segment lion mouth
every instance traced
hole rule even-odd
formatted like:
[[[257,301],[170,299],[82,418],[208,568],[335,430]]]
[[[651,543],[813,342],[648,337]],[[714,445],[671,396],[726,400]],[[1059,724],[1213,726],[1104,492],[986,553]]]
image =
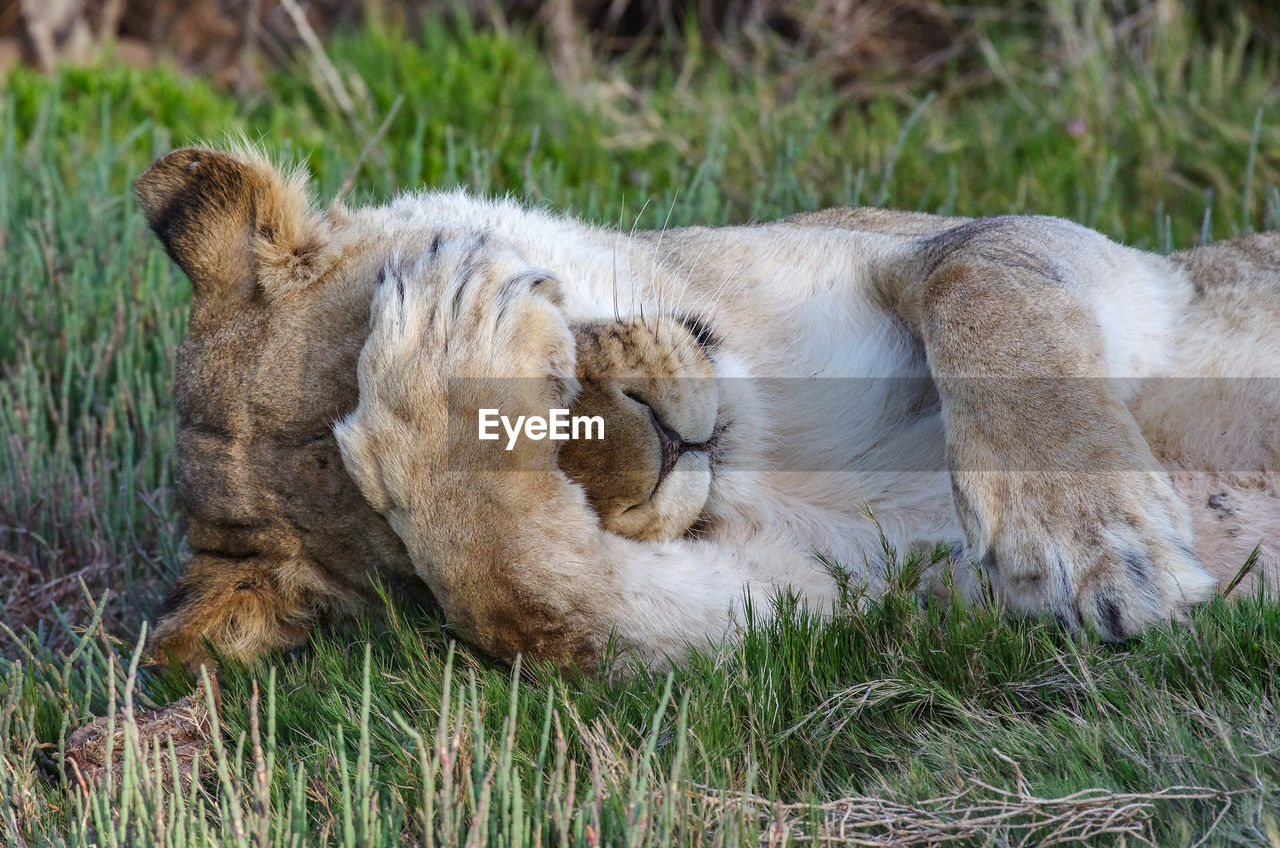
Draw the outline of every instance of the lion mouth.
[[[668,426],[652,407],[641,399],[633,397],[633,399],[645,406],[649,413],[651,422],[659,440],[661,456],[661,463],[657,479],[650,497],[653,497],[684,454],[697,451],[708,452],[710,440],[699,442],[691,442],[686,440],[674,429]]]

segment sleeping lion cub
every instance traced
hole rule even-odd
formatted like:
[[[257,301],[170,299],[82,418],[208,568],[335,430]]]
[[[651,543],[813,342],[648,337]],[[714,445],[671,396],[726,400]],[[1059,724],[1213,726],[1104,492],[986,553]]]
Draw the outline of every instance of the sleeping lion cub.
[[[460,637],[492,655],[593,663],[609,640],[647,663],[667,662],[734,632],[746,600],[789,590],[815,608],[830,608],[850,579],[870,597],[886,589],[879,534],[900,548],[952,541],[951,585],[970,596],[988,582],[1006,609],[1121,640],[1186,613],[1232,577],[1260,542],[1261,573],[1275,574],[1274,539],[1279,530],[1280,368],[1280,234],[1265,234],[1163,257],[1120,246],[1083,227],[1048,217],[951,218],[869,209],[833,209],[754,226],[621,233],[462,192],[410,194],[378,208],[312,210],[301,176],[281,173],[256,154],[188,148],[162,158],[138,180],[136,191],[151,227],[193,282],[192,323],[178,356],[179,498],[194,553],[159,625],[159,644],[191,663],[216,650],[246,657],[301,643],[317,618],[353,612],[369,600],[372,574],[421,578]]]

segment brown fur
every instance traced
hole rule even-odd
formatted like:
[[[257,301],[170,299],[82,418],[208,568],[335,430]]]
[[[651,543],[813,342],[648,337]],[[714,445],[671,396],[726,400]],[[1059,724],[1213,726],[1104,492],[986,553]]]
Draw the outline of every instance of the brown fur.
[[[362,286],[308,271],[342,246],[321,245],[325,224],[314,219],[301,184],[283,177],[261,161],[190,148],[161,159],[138,180],[135,191],[153,231],[193,283],[190,329],[177,354],[176,396],[179,415],[177,500],[194,554],[170,596],[156,633],[158,643],[188,663],[207,658],[206,642],[223,651],[243,657],[302,644],[317,617],[351,614],[371,599],[374,574],[404,577],[413,573],[401,541],[369,506],[344,471],[330,425],[356,405],[354,366],[365,334],[372,281]]]

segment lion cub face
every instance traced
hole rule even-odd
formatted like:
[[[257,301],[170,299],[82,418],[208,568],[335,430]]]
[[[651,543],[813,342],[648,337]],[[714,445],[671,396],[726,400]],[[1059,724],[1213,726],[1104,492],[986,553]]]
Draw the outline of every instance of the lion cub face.
[[[331,426],[357,405],[356,362],[369,330],[369,302],[387,266],[427,251],[441,235],[383,209],[314,211],[303,179],[279,172],[259,156],[188,148],[164,156],[140,177],[134,189],[150,226],[192,283],[191,323],[177,356],[176,399],[179,414],[177,499],[193,551],[156,630],[158,645],[190,664],[207,658],[209,647],[244,658],[302,643],[315,619],[354,612],[373,598],[372,576],[411,577],[414,569],[390,525],[366,502],[344,469]],[[676,320],[575,326],[578,375],[582,388],[571,411],[605,418],[604,439],[566,443],[557,458],[563,471],[583,486],[605,529],[639,540],[675,538],[694,525],[707,499],[717,403],[710,361],[694,333]]]
[[[718,405],[718,394],[712,364],[698,336],[681,322],[665,317],[649,322],[610,322],[574,326],[581,390],[572,407],[573,415],[600,415],[604,420],[604,439],[568,441],[560,449],[558,460],[562,470],[586,489],[589,502],[608,530],[645,542],[675,538],[689,530],[699,519],[710,492]]]

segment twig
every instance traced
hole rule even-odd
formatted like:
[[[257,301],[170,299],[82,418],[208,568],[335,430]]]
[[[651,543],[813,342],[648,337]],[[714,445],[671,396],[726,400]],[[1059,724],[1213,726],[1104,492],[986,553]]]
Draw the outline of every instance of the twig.
[[[341,200],[353,187],[359,171],[374,148],[380,142],[387,132],[391,123],[401,107],[404,97],[401,92],[396,98],[378,129],[369,138],[363,146],[358,156],[342,179],[335,200]]]
[[[22,17],[36,63],[40,70],[48,74],[54,70],[56,53],[51,26],[47,18],[46,4],[40,0],[21,0]]]
[[[124,13],[125,0],[105,0],[103,5],[99,24],[98,41],[100,45],[117,36],[120,23]]]
[[[1223,807],[1200,839],[1191,848],[1201,848],[1208,840],[1210,836],[1217,828],[1233,804],[1229,794],[1224,797],[1225,802]]]
[[[589,61],[589,51],[572,0],[550,0],[542,6],[541,16],[553,41],[555,57],[555,66],[561,77],[570,87],[578,87],[586,77],[586,67]]]
[[[91,794],[89,786],[81,771],[77,761],[73,758],[68,758],[67,763],[71,766],[76,784],[86,798]]]
[[[259,39],[261,10],[261,0],[248,0],[245,19],[244,36],[239,59],[241,85],[253,78],[251,67],[251,60],[256,51]]]
[[[321,76],[324,80],[338,106],[346,115],[354,128],[359,129],[361,123],[355,111],[354,102],[347,91],[339,73],[325,52],[321,41],[296,0],[282,0],[281,4],[293,23],[296,30],[311,54]]]

